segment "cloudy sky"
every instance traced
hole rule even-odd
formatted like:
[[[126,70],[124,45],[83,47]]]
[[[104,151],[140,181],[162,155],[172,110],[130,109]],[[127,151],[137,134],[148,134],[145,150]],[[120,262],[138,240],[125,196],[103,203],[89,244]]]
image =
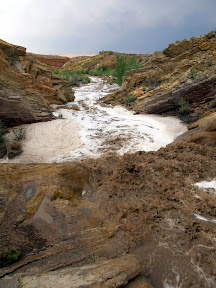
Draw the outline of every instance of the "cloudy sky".
[[[29,52],[45,54],[79,54],[83,53],[90,54],[96,54],[102,50],[109,50],[121,52],[136,53],[151,53],[157,50],[161,50],[168,46],[169,43],[207,33],[212,30],[216,30],[216,0],[104,0],[4,0],[0,0],[0,38],[8,42],[26,47]]]

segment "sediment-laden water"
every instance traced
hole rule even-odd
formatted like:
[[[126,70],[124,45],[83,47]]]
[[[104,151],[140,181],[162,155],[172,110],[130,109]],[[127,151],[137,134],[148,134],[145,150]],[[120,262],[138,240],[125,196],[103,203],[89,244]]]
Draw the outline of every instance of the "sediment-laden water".
[[[101,78],[91,77],[92,83],[73,89],[75,90],[75,101],[57,110],[53,114],[60,118],[50,122],[25,125],[26,129],[26,138],[23,144],[24,153],[9,162],[25,163],[34,162],[44,163],[51,162],[61,162],[73,160],[83,159],[91,157],[95,158],[107,153],[117,153],[121,155],[138,151],[154,151],[172,142],[178,136],[187,130],[185,126],[181,123],[179,119],[172,117],[164,117],[153,115],[135,115],[123,107],[119,106],[114,107],[101,105],[98,100],[110,93],[118,88],[117,84],[111,85],[104,83]],[[79,107],[79,111],[71,109],[70,108],[75,105]]]

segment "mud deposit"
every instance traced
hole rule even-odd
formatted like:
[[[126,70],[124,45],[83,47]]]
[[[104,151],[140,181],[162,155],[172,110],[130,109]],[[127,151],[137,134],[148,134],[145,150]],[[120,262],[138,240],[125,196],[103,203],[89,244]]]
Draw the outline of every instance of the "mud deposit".
[[[100,158],[86,161],[85,165],[77,163],[51,164],[9,164],[0,166],[0,175],[2,180],[0,184],[2,213],[1,214],[1,243],[9,248],[16,247],[22,251],[22,257],[20,261],[7,268],[0,269],[1,274],[0,287],[31,287],[123,287],[153,287],[157,288],[184,287],[203,287],[214,288],[216,281],[216,222],[216,195],[211,188],[202,188],[194,185],[199,182],[215,180],[216,174],[216,149],[196,144],[181,143],[172,144],[155,152],[139,152],[122,156],[104,156]],[[47,221],[47,217],[38,217],[38,210],[41,206],[52,221]]]

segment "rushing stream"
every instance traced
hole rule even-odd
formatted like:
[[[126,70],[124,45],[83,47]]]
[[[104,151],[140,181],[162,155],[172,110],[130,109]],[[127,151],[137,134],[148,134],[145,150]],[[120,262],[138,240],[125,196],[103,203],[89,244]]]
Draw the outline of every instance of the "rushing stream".
[[[92,83],[73,89],[75,90],[75,101],[67,104],[64,108],[59,107],[53,114],[60,118],[56,120],[44,123],[38,123],[26,125],[26,139],[23,144],[24,151],[21,155],[10,161],[11,162],[25,163],[32,162],[61,162],[79,159],[89,157],[98,157],[104,154],[115,152],[121,155],[128,152],[143,151],[154,151],[172,142],[178,136],[187,130],[185,126],[181,123],[179,119],[172,117],[165,117],[153,115],[135,115],[130,111],[120,106],[113,107],[109,106],[101,106],[98,100],[117,89],[117,85],[111,85],[104,83],[102,79],[91,77]],[[79,111],[71,109],[74,105],[79,106]]]

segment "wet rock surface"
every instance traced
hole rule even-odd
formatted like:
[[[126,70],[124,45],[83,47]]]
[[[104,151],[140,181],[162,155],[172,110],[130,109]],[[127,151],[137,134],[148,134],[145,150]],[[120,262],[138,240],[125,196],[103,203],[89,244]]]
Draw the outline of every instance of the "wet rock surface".
[[[150,153],[140,152],[122,157],[114,155],[93,160],[85,161],[85,165],[76,163],[52,164],[27,164],[23,165],[11,164],[0,166],[1,186],[1,245],[18,247],[22,252],[21,260],[7,268],[2,267],[0,285],[11,288],[10,283],[22,283],[26,287],[36,287],[43,283],[44,287],[53,287],[54,280],[61,286],[68,287],[119,287],[125,284],[141,272],[155,288],[181,285],[185,287],[215,287],[215,257],[216,249],[214,236],[216,231],[215,217],[216,195],[210,190],[204,191],[192,184],[216,177],[216,154],[215,149],[196,144],[180,142]],[[195,213],[213,221],[204,221],[196,218]],[[140,279],[134,279],[141,285]],[[143,284],[148,285],[144,279]]]

